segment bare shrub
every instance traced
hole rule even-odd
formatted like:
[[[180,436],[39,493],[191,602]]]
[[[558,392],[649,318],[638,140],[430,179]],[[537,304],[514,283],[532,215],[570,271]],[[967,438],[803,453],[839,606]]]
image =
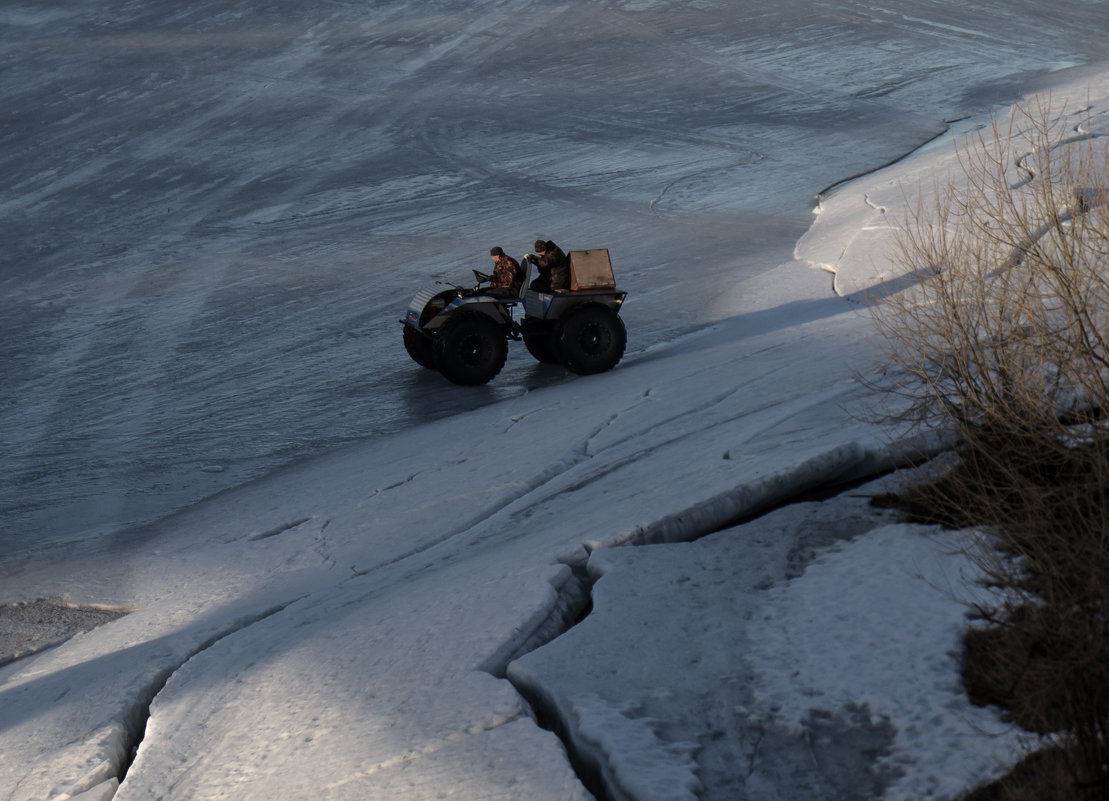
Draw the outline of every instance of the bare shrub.
[[[1066,127],[1066,116],[1041,99],[1017,110],[1005,127],[996,120],[959,151],[960,181],[937,187],[929,199],[922,196],[897,236],[897,261],[916,283],[913,289],[884,299],[875,312],[878,328],[888,343],[890,390],[908,400],[907,421],[953,433],[958,443],[959,465],[918,492],[917,504],[942,520],[978,525],[987,535],[974,553],[1003,600],[979,611],[985,626],[968,637],[969,688],[982,701],[1003,704],[1018,723],[1062,745],[1073,797],[1105,797],[1109,790],[1109,388],[1109,212],[1105,185],[1109,154],[1094,137]]]

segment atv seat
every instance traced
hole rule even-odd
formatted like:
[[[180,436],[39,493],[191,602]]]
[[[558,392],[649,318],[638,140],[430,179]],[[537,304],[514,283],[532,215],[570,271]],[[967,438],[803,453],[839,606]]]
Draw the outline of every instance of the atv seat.
[[[529,287],[531,277],[532,265],[529,259],[523,259],[519,261],[523,276],[516,297],[518,300],[522,300]]]

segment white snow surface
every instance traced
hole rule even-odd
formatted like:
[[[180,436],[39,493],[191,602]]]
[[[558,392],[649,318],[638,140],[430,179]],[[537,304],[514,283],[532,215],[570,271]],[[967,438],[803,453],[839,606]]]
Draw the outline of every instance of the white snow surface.
[[[877,400],[860,380],[878,361],[864,293],[895,275],[886,255],[889,222],[903,209],[905,191],[949,164],[950,148],[936,147],[831,192],[793,260],[773,267],[716,302],[720,319],[708,328],[630,358],[611,373],[566,381],[307,461],[201,503],[132,537],[28,553],[6,563],[1,602],[48,597],[127,610],[130,614],[0,668],[0,800],[325,799],[588,799],[559,736],[580,748],[581,774],[603,776],[613,799],[951,798],[1018,758],[1017,742],[990,710],[973,709],[960,692],[955,665],[966,608],[958,599],[968,567],[948,534],[897,524],[865,504],[866,489],[740,522],[816,486],[845,482],[893,467],[920,448],[872,422]],[[1095,126],[1109,107],[1109,73],[1087,69],[1054,87],[1077,115],[1089,100]],[[592,613],[564,634],[589,582],[594,580]],[[839,297],[831,294],[824,269],[834,270]],[[544,730],[525,697],[543,711]]]
[[[973,591],[976,573],[967,566],[958,534],[924,536],[904,526],[886,526],[821,555],[796,579],[768,590],[763,607],[748,631],[752,647],[748,655],[756,672],[754,714],[776,720],[802,735],[813,712],[831,713],[856,707],[872,719],[891,725],[894,735],[891,750],[877,764],[900,775],[883,796],[888,800],[954,798],[974,779],[988,779],[1007,768],[1020,743],[991,710],[967,706],[959,678],[959,637],[968,603],[982,595]],[[943,766],[943,771],[921,770],[920,765]]]

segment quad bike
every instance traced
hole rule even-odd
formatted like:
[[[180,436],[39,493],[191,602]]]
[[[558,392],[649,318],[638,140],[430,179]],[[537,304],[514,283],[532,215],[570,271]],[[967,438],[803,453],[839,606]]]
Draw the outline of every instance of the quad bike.
[[[571,289],[544,292],[528,289],[532,264],[525,258],[520,262],[525,272],[518,291],[510,295],[483,285],[491,277],[473,269],[478,285],[472,288],[438,285],[419,292],[410,303],[403,324],[403,340],[407,352],[420,366],[437,370],[454,384],[481,385],[495,378],[507,360],[508,340],[522,340],[530,354],[541,362],[560,363],[573,372],[584,375],[611,370],[622,358],[626,345],[626,330],[619,313],[627,292],[616,289],[607,249],[570,251]],[[512,315],[521,302],[525,313],[518,322]]]

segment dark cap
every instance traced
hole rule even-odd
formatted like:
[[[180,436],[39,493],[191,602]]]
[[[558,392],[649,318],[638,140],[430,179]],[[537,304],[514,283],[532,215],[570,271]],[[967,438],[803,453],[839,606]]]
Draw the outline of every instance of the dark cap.
[[[490,253],[491,256],[501,256],[506,255],[504,251],[500,246],[496,246],[491,248]]]
[[[546,241],[542,240],[536,240],[534,244],[534,250],[541,252],[546,252],[547,246]]]

